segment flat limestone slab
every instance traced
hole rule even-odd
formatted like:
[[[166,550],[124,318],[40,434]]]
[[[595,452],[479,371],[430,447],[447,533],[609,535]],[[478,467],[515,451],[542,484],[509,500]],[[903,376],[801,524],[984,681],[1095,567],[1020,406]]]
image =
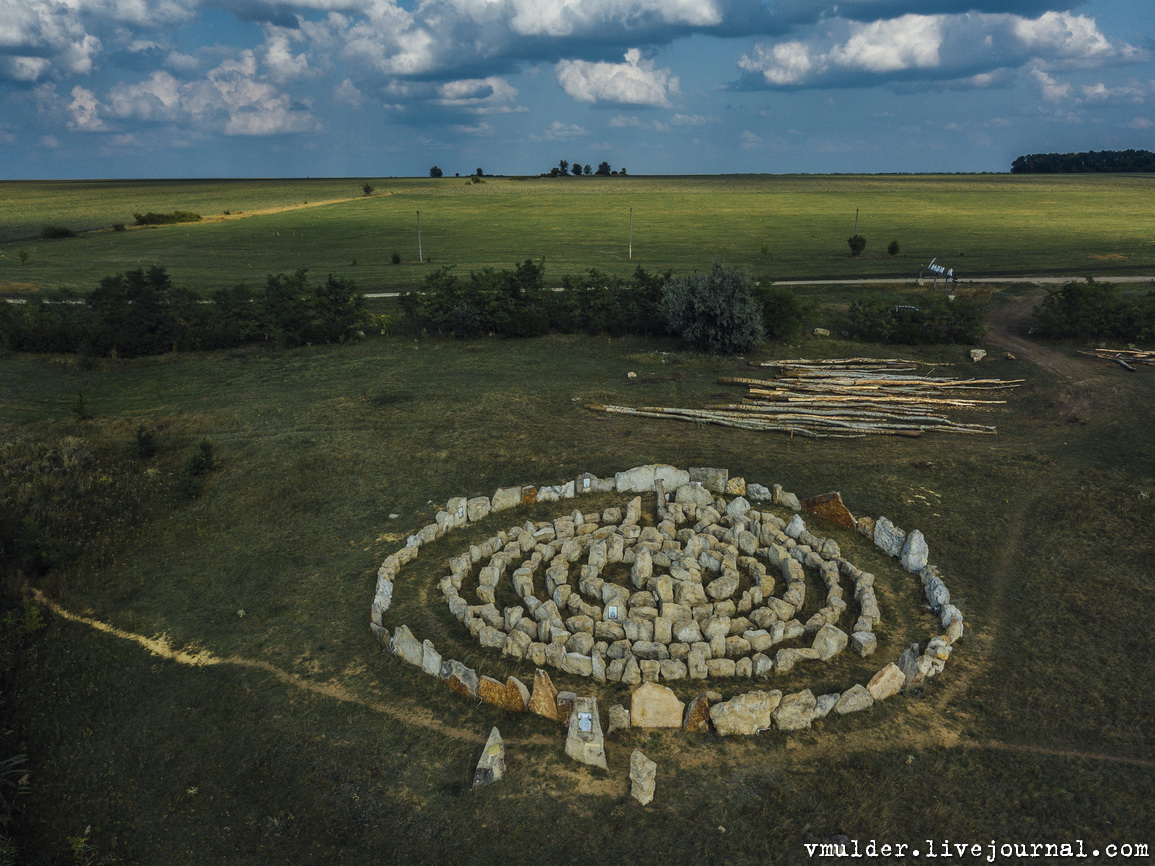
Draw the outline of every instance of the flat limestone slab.
[[[685,705],[670,688],[651,682],[643,684],[635,689],[631,697],[630,718],[632,727],[647,728],[681,728],[685,709]]]

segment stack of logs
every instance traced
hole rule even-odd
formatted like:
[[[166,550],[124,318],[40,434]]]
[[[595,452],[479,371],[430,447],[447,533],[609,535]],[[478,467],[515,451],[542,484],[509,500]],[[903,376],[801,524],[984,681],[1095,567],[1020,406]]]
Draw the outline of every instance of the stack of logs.
[[[1136,364],[1155,365],[1155,351],[1127,349],[1093,349],[1088,351],[1080,351],[1080,354],[1112,361],[1133,372]]]
[[[867,435],[918,436],[929,430],[965,434],[995,434],[995,426],[959,422],[943,414],[952,410],[984,411],[1007,402],[1000,399],[980,399],[959,394],[1017,388],[1024,380],[956,379],[917,375],[918,365],[943,367],[903,359],[853,359],[765,361],[761,366],[781,368],[774,379],[722,377],[719,383],[746,385],[747,395],[738,403],[713,403],[699,409],[589,405],[590,409],[620,414],[667,418],[763,431],[776,431],[813,438],[860,438]]]

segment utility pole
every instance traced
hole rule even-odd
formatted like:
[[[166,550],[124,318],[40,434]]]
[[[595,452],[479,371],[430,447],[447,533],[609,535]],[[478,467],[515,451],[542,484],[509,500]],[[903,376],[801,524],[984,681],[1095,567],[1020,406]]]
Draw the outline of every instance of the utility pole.
[[[854,231],[856,235],[858,231],[859,214],[859,210],[860,209],[856,208],[856,214],[855,218]]]
[[[423,262],[422,240],[421,233],[421,221],[420,212],[418,209],[417,214],[417,233],[419,257],[419,262]]]
[[[632,206],[629,210],[629,235],[628,258],[632,261],[632,236],[633,214],[633,210]]]

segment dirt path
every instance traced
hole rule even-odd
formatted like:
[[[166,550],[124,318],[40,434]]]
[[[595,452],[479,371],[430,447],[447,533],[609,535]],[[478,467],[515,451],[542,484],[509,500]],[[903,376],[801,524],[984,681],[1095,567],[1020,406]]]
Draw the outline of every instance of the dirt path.
[[[1064,394],[1056,405],[1056,410],[1063,420],[1075,422],[1086,421],[1096,404],[1119,393],[1118,379],[1106,365],[1087,358],[1081,358],[1051,348],[1037,341],[1028,339],[1025,335],[1031,312],[1041,298],[1041,293],[1034,293],[1017,299],[997,309],[988,320],[990,328],[986,336],[987,341],[1012,354],[1021,361],[1027,361],[1043,368],[1063,383]]]

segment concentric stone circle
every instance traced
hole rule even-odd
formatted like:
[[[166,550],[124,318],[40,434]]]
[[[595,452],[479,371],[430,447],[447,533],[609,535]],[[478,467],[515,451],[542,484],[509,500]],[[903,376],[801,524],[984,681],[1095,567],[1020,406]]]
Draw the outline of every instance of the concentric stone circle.
[[[636,467],[606,479],[587,474],[560,486],[500,488],[492,497],[456,498],[380,567],[370,627],[395,655],[442,679],[451,688],[512,709],[524,709],[531,703],[528,688],[511,676],[504,684],[441,656],[429,641],[420,642],[403,624],[390,637],[384,626],[398,572],[428,541],[512,506],[541,501],[579,500],[584,492],[638,493],[622,507],[584,513],[580,507],[550,521],[510,526],[451,558],[439,585],[451,612],[482,645],[506,656],[606,683],[766,680],[803,662],[821,663],[847,650],[871,656],[877,645],[873,629],[882,619],[872,575],[844,559],[835,540],[816,536],[807,529],[797,496],[729,477],[725,469],[684,469],[658,464]],[[857,520],[857,527],[919,579],[943,630],[920,651],[915,644],[866,683],[817,698],[809,692],[786,696],[763,689],[728,701],[741,716],[750,702],[765,705],[774,696],[764,727],[791,705],[790,718],[849,713],[940,673],[964,625],[936,568],[928,564],[926,541],[917,530],[907,534],[881,518]],[[803,622],[798,616],[806,600],[806,568],[819,576],[827,592],[823,606]],[[709,710],[719,733],[753,730],[726,731],[724,704]],[[768,502],[796,512],[788,522],[761,505]],[[641,526],[647,500],[652,503],[656,526]],[[517,600],[499,607],[499,598]]]

